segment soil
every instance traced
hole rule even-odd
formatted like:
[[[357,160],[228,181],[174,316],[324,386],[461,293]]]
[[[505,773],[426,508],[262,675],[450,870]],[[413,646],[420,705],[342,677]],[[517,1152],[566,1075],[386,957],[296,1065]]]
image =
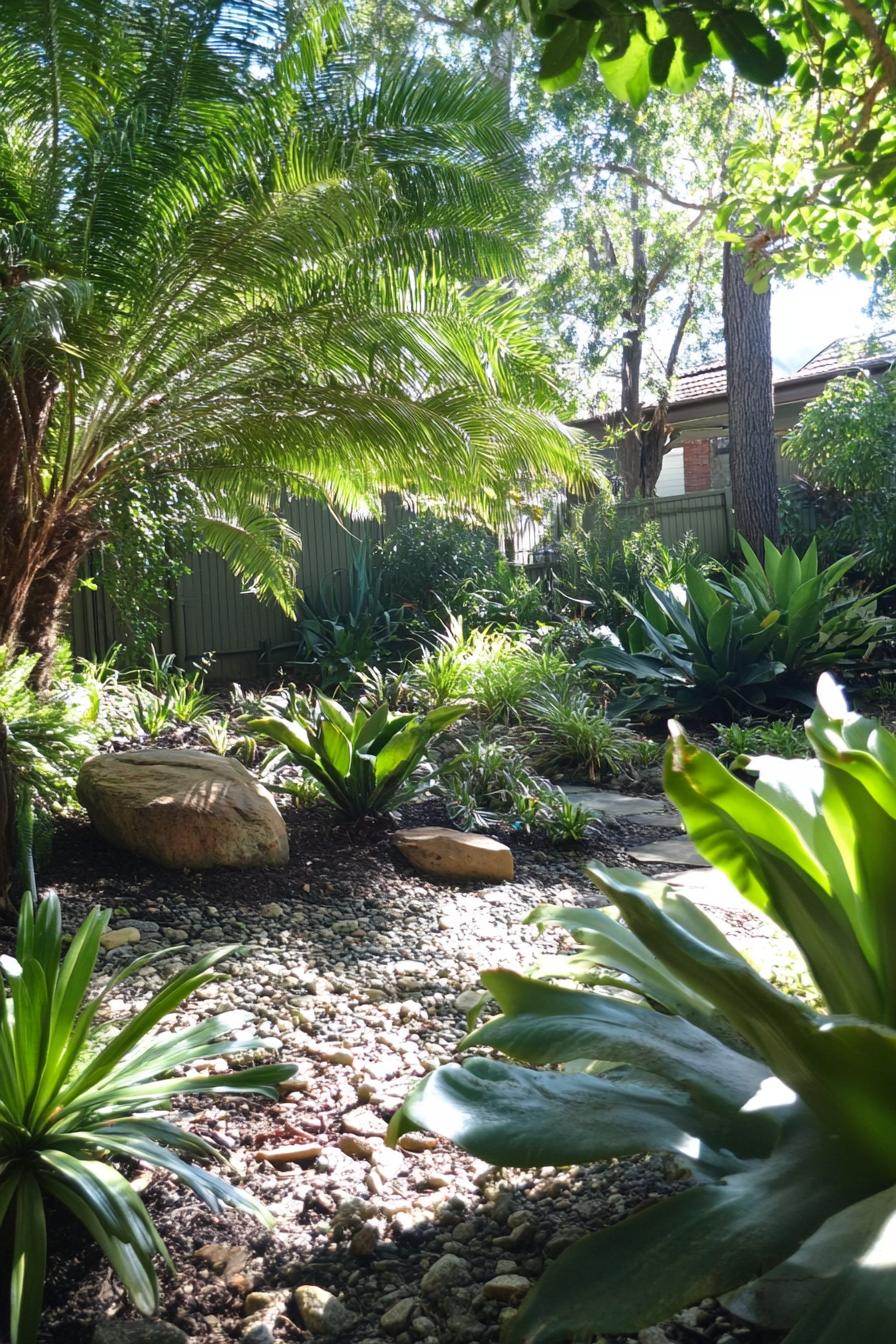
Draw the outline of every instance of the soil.
[[[227,1006],[251,1007],[261,1034],[278,1039],[282,1058],[298,1063],[302,1086],[279,1102],[225,1097],[178,1099],[172,1116],[225,1149],[241,1178],[277,1218],[272,1231],[238,1214],[215,1215],[163,1174],[152,1176],[143,1195],[175,1262],[176,1274],[163,1273],[160,1318],[200,1341],[246,1340],[248,1344],[311,1340],[292,1295],[297,1286],[315,1284],[336,1294],[349,1314],[338,1338],[353,1344],[433,1344],[494,1343],[510,1302],[482,1289],[499,1274],[534,1280],[576,1235],[605,1226],[681,1188],[687,1175],[660,1158],[614,1161],[572,1170],[497,1171],[440,1141],[421,1152],[392,1153],[382,1143],[384,1124],[417,1077],[454,1056],[465,1026],[457,995],[477,987],[479,970],[495,963],[521,968],[560,944],[520,923],[537,903],[601,905],[603,899],[582,873],[583,858],[625,863],[625,849],[648,835],[621,825],[598,827],[586,842],[566,852],[509,830],[502,836],[515,852],[516,879],[490,888],[431,881],[410,869],[389,844],[392,821],[345,827],[324,807],[286,811],[292,857],[285,870],[169,872],[109,848],[83,820],[61,822],[40,886],[58,889],[69,929],[95,904],[114,908],[113,925],[140,928],[140,943],[104,954],[104,972],[153,947],[188,945],[163,963],[164,974],[207,946],[239,942],[226,983],[206,986],[175,1020],[177,1026]],[[98,1321],[136,1318],[117,1280],[78,1226],[55,1208],[50,1217],[51,1252],[41,1344],[87,1344]],[[768,1337],[742,1327],[709,1300],[637,1339],[643,1344],[760,1344]],[[125,984],[108,1005],[111,1018],[123,1018],[158,986],[162,973],[151,967]],[[320,1143],[321,1155],[306,1164],[272,1164],[255,1153],[291,1140]],[[446,822],[440,807],[428,804],[403,809],[401,825]],[[365,1135],[347,1137],[344,1117],[360,1108]]]

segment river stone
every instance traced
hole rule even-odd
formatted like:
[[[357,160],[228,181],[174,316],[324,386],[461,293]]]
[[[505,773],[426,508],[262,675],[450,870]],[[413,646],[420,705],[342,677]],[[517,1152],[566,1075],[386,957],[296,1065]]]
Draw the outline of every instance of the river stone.
[[[286,864],[289,854],[286,826],[270,793],[236,760],[189,749],[156,749],[96,755],[84,763],[78,776],[77,795],[97,830],[107,842],[169,868],[251,867]]]
[[[489,837],[441,827],[427,826],[396,831],[392,837],[392,842],[401,853],[415,868],[432,876],[454,879],[502,882],[512,880],[514,875],[513,855],[507,846]]]
[[[329,1336],[342,1334],[353,1326],[358,1319],[355,1313],[351,1312],[338,1297],[321,1287],[314,1285],[303,1285],[295,1289],[293,1296],[294,1303],[304,1327],[313,1334]]]

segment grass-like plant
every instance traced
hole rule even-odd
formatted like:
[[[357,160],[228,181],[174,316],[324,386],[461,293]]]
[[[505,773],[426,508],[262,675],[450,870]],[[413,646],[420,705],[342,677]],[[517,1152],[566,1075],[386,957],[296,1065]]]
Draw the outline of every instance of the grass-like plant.
[[[637,1333],[709,1295],[760,1327],[787,1332],[784,1344],[843,1344],[851,1340],[885,1341],[896,1336],[896,942],[892,871],[896,840],[896,736],[849,710],[833,680],[825,674],[807,731],[815,760],[756,759],[753,790],[674,728],[664,765],[666,787],[699,851],[751,902],[783,928],[801,954],[819,995],[813,1004],[781,992],[761,977],[699,906],[636,873],[589,864],[589,875],[615,902],[616,909],[541,908],[528,918],[571,931],[580,949],[527,977],[508,970],[487,971],[482,980],[503,1011],[468,1035],[465,1046],[496,1049],[515,1063],[480,1055],[435,1070],[417,1085],[392,1123],[391,1139],[419,1127],[451,1139],[484,1161],[506,1167],[561,1166],[648,1152],[668,1152],[694,1177],[687,1188],[614,1225],[589,1232],[552,1263],[505,1330],[505,1344],[545,1344]],[[599,987],[598,992],[567,987],[574,980]]]
[[[249,731],[280,745],[281,754],[267,761],[268,772],[287,762],[298,766],[319,785],[323,797],[348,818],[386,813],[416,797],[427,785],[430,778],[419,773],[432,739],[468,712],[467,704],[441,705],[420,718],[412,713],[392,713],[385,703],[369,712],[359,705],[351,713],[334,700],[321,695],[306,715],[296,708],[293,717],[270,715],[248,720]],[[272,786],[292,793],[290,780],[282,780]]]
[[[524,704],[526,743],[536,768],[551,774],[559,770],[584,771],[593,782],[606,775],[618,775],[646,764],[659,755],[659,746],[639,736],[618,720],[610,717],[598,707],[582,688],[566,684],[557,689],[548,688],[533,695]]]
[[[803,728],[792,719],[765,721],[713,725],[723,748],[722,759],[771,755],[790,759],[804,757],[810,755],[810,748]]]
[[[278,1084],[294,1073],[292,1065],[268,1064],[229,1074],[171,1075],[204,1059],[270,1048],[275,1043],[252,1036],[248,1012],[226,1012],[170,1033],[157,1032],[158,1024],[198,988],[220,977],[217,967],[235,948],[214,949],[174,975],[125,1025],[104,1031],[98,1018],[104,1001],[123,981],[164,953],[136,958],[91,995],[90,986],[110,911],[93,910],[77,930],[64,957],[59,898],[51,893],[36,906],[27,894],[20,907],[15,955],[0,957],[0,1225],[6,1225],[12,1250],[10,1286],[10,1344],[34,1344],[41,1316],[47,1251],[47,1201],[65,1207],[100,1246],[139,1311],[149,1316],[159,1308],[159,1290],[154,1261],[157,1255],[172,1269],[171,1259],[142,1201],[117,1165],[123,1161],[169,1172],[217,1213],[228,1205],[270,1224],[270,1216],[252,1197],[196,1162],[227,1162],[211,1144],[161,1117],[173,1096],[190,1093],[255,1092],[276,1100]]]

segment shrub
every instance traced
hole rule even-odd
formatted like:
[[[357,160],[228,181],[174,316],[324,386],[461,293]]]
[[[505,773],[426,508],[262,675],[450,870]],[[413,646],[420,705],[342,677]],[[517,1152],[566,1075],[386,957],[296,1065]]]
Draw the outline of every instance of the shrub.
[[[456,596],[465,583],[477,584],[497,575],[499,557],[495,535],[484,528],[468,526],[460,521],[443,518],[431,512],[422,511],[402,518],[377,548],[375,562],[380,570],[385,589],[395,601],[405,604],[426,619],[431,613],[457,609]]]
[[[702,555],[696,538],[689,532],[680,540],[669,545],[664,542],[657,521],[649,520],[635,531],[627,531],[614,510],[602,506],[595,519],[592,506],[579,506],[571,510],[558,540],[558,557],[553,573],[555,594],[588,614],[590,619],[614,625],[624,618],[628,603],[638,603],[646,583],[651,582],[664,589],[683,581],[685,568],[689,565],[706,573],[715,567],[715,562]]]
[[[48,807],[54,810],[74,803],[74,788],[80,764],[95,747],[96,742],[92,724],[92,701],[72,693],[70,686],[59,685],[47,695],[38,695],[30,685],[30,677],[38,661],[38,655],[28,654],[12,655],[0,645],[0,729],[5,739],[5,751],[19,785],[35,792]]]
[[[225,1013],[164,1035],[154,1029],[194,991],[219,977],[216,967],[234,948],[216,949],[173,976],[127,1024],[105,1034],[98,1024],[99,1009],[123,981],[145,967],[154,956],[137,957],[90,998],[89,986],[110,912],[94,910],[77,930],[63,960],[60,906],[54,894],[35,907],[29,895],[22,899],[15,954],[0,961],[0,1220],[6,1218],[11,1240],[10,1331],[11,1344],[34,1344],[41,1314],[46,1255],[45,1200],[51,1199],[76,1217],[100,1246],[139,1311],[152,1316],[160,1300],[153,1259],[159,1254],[171,1268],[170,1257],[143,1203],[116,1163],[126,1162],[167,1171],[218,1213],[228,1205],[270,1224],[271,1219],[253,1198],[192,1161],[228,1161],[213,1145],[161,1118],[173,1095],[251,1091],[277,1099],[277,1083],[293,1075],[291,1065],[266,1065],[234,1073],[171,1077],[172,1072],[206,1059],[268,1048],[274,1043],[257,1039],[247,1029],[251,1015],[241,1011]]]
[[[657,744],[641,737],[597,707],[585,691],[575,686],[565,685],[557,690],[547,689],[530,697],[524,704],[525,727],[520,735],[536,768],[549,773],[571,769],[585,772],[592,781],[607,775],[618,775],[650,763],[660,753]]]
[[[571,664],[561,653],[534,648],[524,631],[476,629],[467,630],[461,617],[450,617],[447,625],[417,662],[408,666],[405,675],[407,690],[426,706],[435,706],[462,698],[471,702],[473,709],[485,720],[506,722],[520,720],[525,700],[542,687],[560,684],[572,674]]]
[[[299,616],[298,640],[273,648],[269,655],[275,664],[300,674],[324,690],[353,686],[369,666],[387,664],[397,656],[404,633],[405,613],[403,606],[390,607],[386,599],[382,574],[372,567],[369,548],[361,544],[353,550],[346,576],[346,592],[338,593],[333,586],[323,590],[314,601],[301,597],[298,602]]]
[[[595,822],[592,815],[568,799],[564,793],[534,771],[513,741],[480,736],[468,743],[465,749],[447,762],[440,771],[437,786],[452,820],[464,830],[487,829],[501,822],[525,831],[540,830],[555,844],[583,839]]]
[[[688,1188],[623,1221],[588,1234],[552,1262],[507,1328],[506,1344],[537,1344],[637,1332],[710,1295],[764,1329],[787,1330],[791,1344],[890,1339],[896,1328],[891,1232],[896,1204],[893,1077],[896,1072],[896,926],[892,918],[892,855],[896,846],[896,736],[848,710],[841,693],[826,674],[807,730],[815,761],[758,760],[755,791],[674,728],[664,766],[666,787],[698,849],[728,877],[743,897],[775,920],[799,948],[821,996],[820,1010],[776,990],[753,969],[698,906],[639,874],[591,863],[587,871],[617,909],[542,908],[529,921],[570,929],[581,948],[575,957],[555,959],[549,975],[601,986],[600,992],[564,987],[502,969],[482,978],[502,1012],[466,1037],[466,1047],[496,1049],[517,1063],[479,1056],[437,1069],[416,1086],[391,1124],[391,1142],[409,1129],[424,1128],[499,1166],[566,1165],[647,1152],[669,1153],[695,1178]]]
[[[420,718],[410,713],[393,714],[385,703],[369,712],[358,705],[351,714],[334,700],[320,695],[308,714],[295,713],[292,718],[271,715],[248,720],[249,730],[280,745],[281,752],[267,763],[269,771],[288,760],[317,783],[324,798],[348,818],[385,813],[415,798],[431,784],[431,776],[417,774],[433,738],[467,712],[467,705],[442,705]],[[273,786],[287,792],[296,791],[288,780],[282,780]]]
[[[896,575],[896,376],[892,372],[880,379],[860,372],[834,380],[804,408],[799,424],[786,438],[782,449],[821,498],[827,544],[842,553],[861,552],[863,568],[879,578]]]

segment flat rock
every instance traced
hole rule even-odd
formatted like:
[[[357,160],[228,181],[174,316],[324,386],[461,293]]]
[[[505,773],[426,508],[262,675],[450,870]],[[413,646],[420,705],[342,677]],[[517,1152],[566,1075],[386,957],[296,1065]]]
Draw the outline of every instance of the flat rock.
[[[450,1288],[469,1282],[470,1272],[467,1262],[454,1254],[446,1253],[437,1259],[421,1278],[420,1283],[421,1290],[429,1296],[438,1296]]]
[[[505,1273],[496,1276],[484,1284],[482,1291],[486,1299],[498,1301],[508,1304],[514,1304],[520,1301],[530,1289],[531,1283],[529,1279],[516,1273]]]
[[[709,868],[709,863],[698,852],[688,836],[677,836],[672,838],[658,840],[629,851],[631,858],[638,863],[678,865],[694,868]]]
[[[388,1307],[380,1319],[380,1328],[388,1334],[395,1335],[407,1329],[415,1312],[417,1305],[417,1300],[412,1297],[405,1297],[399,1299]]]
[[[97,830],[109,843],[169,868],[251,867],[286,864],[289,854],[286,827],[272,796],[238,761],[190,749],[152,750],[101,754],[91,758],[80,768],[77,795]]]
[[[102,934],[100,940],[101,946],[106,950],[113,950],[123,946],[139,942],[141,937],[140,931],[133,927],[124,927],[119,929],[109,930]]]
[[[393,834],[392,842],[400,852],[415,868],[432,876],[454,879],[500,882],[512,880],[514,875],[513,855],[506,845],[487,836],[459,831],[448,828],[427,826],[400,830]]]
[[[569,799],[590,812],[613,818],[638,818],[640,825],[640,814],[653,814],[667,812],[671,815],[670,825],[677,825],[677,812],[661,797],[642,795],[627,795],[614,790],[601,790],[586,786],[569,785],[562,788]]]

